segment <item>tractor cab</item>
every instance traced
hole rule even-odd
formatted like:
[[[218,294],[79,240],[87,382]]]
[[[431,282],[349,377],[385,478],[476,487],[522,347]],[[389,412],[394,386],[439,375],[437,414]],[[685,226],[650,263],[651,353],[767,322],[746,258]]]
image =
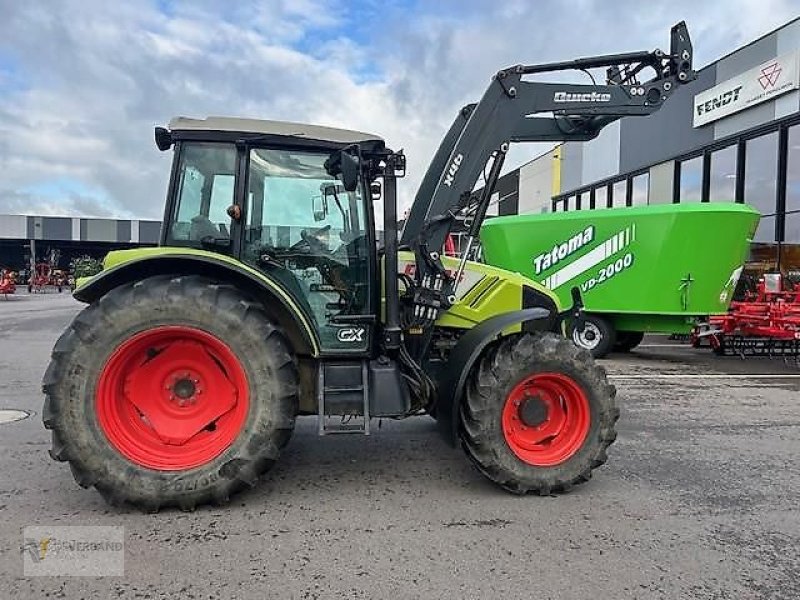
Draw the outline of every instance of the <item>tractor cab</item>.
[[[322,350],[366,351],[371,340],[366,329],[355,333],[334,323],[338,318],[369,314],[375,309],[375,232],[369,188],[358,159],[367,160],[372,152],[383,150],[383,142],[375,135],[322,127],[260,120],[214,117],[206,119],[172,119],[168,130],[158,129],[157,140],[161,146],[175,144],[174,163],[161,239],[162,246],[198,248],[228,255],[278,281],[316,326]],[[357,143],[361,157],[350,157],[349,170],[341,168],[341,150]]]

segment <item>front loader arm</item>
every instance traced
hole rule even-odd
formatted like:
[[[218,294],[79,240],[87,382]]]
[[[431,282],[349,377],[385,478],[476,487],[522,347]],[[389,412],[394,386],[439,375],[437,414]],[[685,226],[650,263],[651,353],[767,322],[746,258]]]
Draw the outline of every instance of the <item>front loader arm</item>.
[[[671,29],[671,52],[654,51],[601,56],[539,65],[519,65],[499,71],[478,103],[467,105],[461,110],[442,141],[423,179],[405,223],[400,244],[414,252],[416,264],[414,277],[402,299],[406,328],[418,341],[415,345],[415,359],[423,359],[427,350],[433,324],[441,313],[455,302],[455,292],[472,245],[477,236],[511,142],[583,141],[595,138],[605,126],[624,116],[645,116],[656,112],[678,87],[696,78],[692,67],[693,49],[685,23],[680,22]],[[456,273],[448,273],[441,264],[440,251],[457,218],[472,215],[462,260]],[[593,84],[550,83],[526,80],[526,76],[567,70],[584,70],[592,79]],[[595,84],[590,69],[607,68],[605,84]],[[485,181],[477,201],[472,192],[483,173]],[[651,79],[641,83],[640,76],[645,69],[653,72]]]
[[[478,104],[466,106],[459,114],[439,147],[418,191],[407,219],[400,243],[423,252],[439,252],[457,214],[466,207],[474,185],[492,157],[502,160],[510,142],[583,141],[596,137],[605,126],[624,116],[646,116],[658,111],[678,86],[694,79],[692,46],[685,23],[682,22],[671,28],[671,50],[668,55],[659,50],[577,59],[572,61],[535,65],[519,65],[498,72]],[[588,71],[590,69],[608,67],[607,80],[603,85],[545,83],[523,80],[526,75],[567,70]],[[639,73],[650,67],[656,74],[648,82],[639,83]],[[483,215],[473,220],[473,228],[477,230]],[[425,275],[425,265],[416,265]],[[532,116],[549,112],[548,116]],[[485,196],[491,198],[491,188]]]
[[[646,116],[658,110],[678,86],[694,79],[691,43],[685,23],[681,22],[672,28],[670,54],[657,51],[603,56],[541,65],[519,65],[497,72],[479,103],[463,107],[443,139],[425,175],[406,220],[400,244],[414,252],[416,267],[413,279],[407,278],[405,291],[401,299],[403,329],[413,360],[424,361],[437,317],[455,302],[455,292],[473,243],[477,236],[511,142],[580,141],[592,139],[607,125],[624,116]],[[457,272],[450,273],[442,266],[440,251],[457,218],[472,215],[466,245]],[[579,69],[592,77],[593,84],[546,83],[524,79],[529,75]],[[588,70],[607,67],[606,83],[598,86]],[[481,174],[485,181],[477,202],[472,193]],[[647,68],[655,73],[648,81],[640,84],[639,75]]]

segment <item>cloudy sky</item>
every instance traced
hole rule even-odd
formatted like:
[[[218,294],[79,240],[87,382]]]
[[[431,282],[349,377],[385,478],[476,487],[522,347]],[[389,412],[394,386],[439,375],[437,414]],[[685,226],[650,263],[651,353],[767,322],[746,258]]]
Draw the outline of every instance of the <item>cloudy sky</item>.
[[[240,0],[232,1],[127,0],[121,3],[104,0],[0,0],[0,212],[160,218],[170,157],[157,151],[152,141],[152,126],[165,124],[172,116],[232,115],[301,121],[365,130],[383,135],[393,148],[404,148],[409,158],[409,177],[401,183],[401,203],[409,202],[440,139],[459,107],[480,97],[493,72],[507,65],[560,60],[587,55],[668,47],[669,26],[685,18],[692,34],[698,68],[799,15],[800,0],[752,0],[644,2],[629,0],[471,0],[426,2],[411,0]],[[514,149],[512,167],[544,151],[544,147]]]

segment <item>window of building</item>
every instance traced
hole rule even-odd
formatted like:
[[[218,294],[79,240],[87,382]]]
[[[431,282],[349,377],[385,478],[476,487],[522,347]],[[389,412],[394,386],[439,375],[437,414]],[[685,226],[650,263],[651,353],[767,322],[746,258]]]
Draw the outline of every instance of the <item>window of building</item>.
[[[709,201],[714,202],[733,202],[735,199],[736,181],[737,161],[737,146],[735,144],[716,151],[711,154],[709,196]]]
[[[702,197],[702,187],[703,157],[699,156],[680,163],[680,181],[679,200],[681,203],[692,202],[700,202]]]
[[[625,207],[627,204],[627,180],[623,180],[614,183],[612,187],[612,199],[613,207]]]
[[[776,218],[778,143],[778,133],[775,132],[746,141],[745,159],[744,202],[756,208],[762,215],[759,225],[754,238],[754,242],[771,243],[776,240],[775,231]]]
[[[800,126],[796,125],[788,129],[786,193],[786,209],[784,241],[790,244],[800,244]]]
[[[644,173],[634,177],[632,180],[632,198],[631,196],[632,206],[640,206],[648,204],[649,182],[649,173]]]
[[[607,204],[608,199],[607,186],[602,186],[594,189],[594,205],[595,209],[604,209],[608,207]]]
[[[575,210],[577,209],[576,204],[576,196],[568,196],[567,201],[566,210],[571,211]]]
[[[555,200],[554,205],[554,212],[562,212],[566,210],[567,202],[566,198],[560,198]]]
[[[519,214],[518,198],[517,193],[507,193],[499,197],[497,205],[497,216],[503,216],[514,215]]]

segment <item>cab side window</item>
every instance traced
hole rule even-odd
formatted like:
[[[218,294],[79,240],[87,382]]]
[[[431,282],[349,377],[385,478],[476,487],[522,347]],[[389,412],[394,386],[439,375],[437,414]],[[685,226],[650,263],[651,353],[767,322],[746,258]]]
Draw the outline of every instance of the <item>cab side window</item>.
[[[216,246],[224,245],[224,240],[230,240],[231,220],[227,213],[227,209],[234,201],[236,149],[230,145],[222,145],[199,143],[184,143],[180,155],[177,197],[171,226],[167,234],[167,243],[200,247],[205,242],[215,242]]]

